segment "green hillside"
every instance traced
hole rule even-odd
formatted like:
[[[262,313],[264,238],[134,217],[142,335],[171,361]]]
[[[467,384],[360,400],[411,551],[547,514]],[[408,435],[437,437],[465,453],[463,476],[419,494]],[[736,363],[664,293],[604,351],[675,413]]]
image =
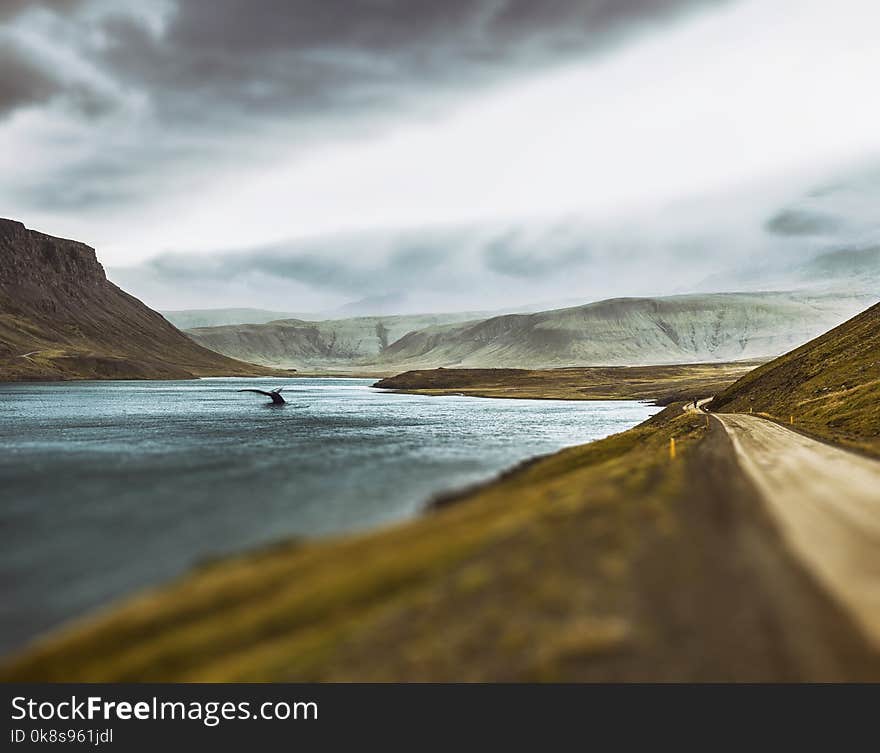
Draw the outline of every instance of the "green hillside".
[[[708,407],[715,411],[763,413],[822,437],[880,455],[880,303],[825,334],[747,374],[718,396]]]

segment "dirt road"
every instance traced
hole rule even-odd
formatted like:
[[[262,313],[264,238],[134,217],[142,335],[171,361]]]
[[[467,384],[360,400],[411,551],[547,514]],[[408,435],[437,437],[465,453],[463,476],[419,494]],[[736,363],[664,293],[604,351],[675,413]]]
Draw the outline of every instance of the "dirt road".
[[[696,400],[696,404],[693,402],[688,402],[683,405],[682,410],[687,413],[696,412],[703,412],[703,406],[712,401],[713,397]]]
[[[880,649],[880,463],[811,439],[764,419],[744,414],[712,414],[724,427],[731,439],[740,465],[760,493],[791,552],[845,609],[875,648]]]

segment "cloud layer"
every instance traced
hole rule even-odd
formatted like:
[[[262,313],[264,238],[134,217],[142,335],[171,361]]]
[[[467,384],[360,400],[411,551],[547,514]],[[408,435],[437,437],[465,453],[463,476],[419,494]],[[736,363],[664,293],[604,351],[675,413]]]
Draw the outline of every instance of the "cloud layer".
[[[0,19],[19,23],[23,33],[52,30],[76,40],[75,50],[123,85],[146,93],[167,120],[205,121],[219,117],[252,119],[256,114],[279,113],[313,117],[341,110],[354,113],[387,109],[410,91],[428,85],[459,89],[492,79],[510,77],[525,68],[588,53],[650,23],[694,6],[723,0],[560,0],[538,4],[524,0],[427,0],[423,2],[356,0],[164,0],[147,5],[129,0],[111,3],[95,0],[16,0],[4,3]],[[44,87],[20,81],[21,96],[0,103],[7,108],[45,102]]]
[[[551,307],[610,297],[670,294],[700,291],[773,290],[807,287],[871,293],[880,281],[880,218],[872,208],[880,204],[880,169],[845,172],[837,182],[824,182],[790,196],[759,192],[755,187],[667,205],[661,213],[640,213],[621,221],[590,221],[570,216],[539,221],[499,222],[413,230],[342,234],[199,254],[167,252],[133,268],[110,269],[113,279],[140,292],[160,308],[175,308],[184,297],[188,307],[212,306],[220,299],[282,310],[329,311],[358,299],[393,300],[399,312],[517,308],[523,305]]]
[[[416,3],[399,0],[155,0],[9,0],[0,10],[0,207],[33,227],[95,244],[118,280],[151,303],[165,307],[271,305],[292,310],[322,309],[360,298],[410,295],[415,308],[485,308],[533,301],[669,292],[734,280],[733,269],[779,267],[837,248],[861,248],[875,237],[876,164],[880,164],[880,107],[869,91],[880,75],[880,57],[873,34],[880,12],[871,0],[841,0],[832,7],[821,0],[668,0],[434,0]]]
[[[723,2],[719,0],[562,0],[539,5],[523,0],[434,0],[427,2],[353,0],[158,0],[150,4],[129,0],[14,0],[0,10],[3,80],[0,86],[0,118],[54,104],[53,120],[68,119],[63,137],[76,146],[75,154],[62,155],[58,172],[47,171],[22,187],[23,206],[52,211],[99,209],[106,203],[138,202],[158,190],[173,190],[176,175],[204,170],[217,160],[264,159],[273,146],[253,144],[253,137],[311,143],[332,133],[351,136],[394,122],[403,113],[423,117],[444,101],[602,48],[654,22],[695,6]],[[113,133],[109,143],[101,137],[104,130]]]

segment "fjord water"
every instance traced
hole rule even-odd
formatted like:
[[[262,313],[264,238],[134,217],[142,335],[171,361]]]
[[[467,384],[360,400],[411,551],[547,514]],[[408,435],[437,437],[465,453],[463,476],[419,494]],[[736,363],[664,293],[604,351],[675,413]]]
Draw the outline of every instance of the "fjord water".
[[[650,416],[658,409],[638,401],[586,402],[434,397],[390,394],[370,387],[370,380],[301,378],[285,380],[208,379],[176,382],[98,382],[0,385],[0,570],[4,597],[0,606],[0,651],[8,651],[40,632],[135,589],[163,581],[204,560],[292,536],[322,535],[368,527],[416,515],[433,495],[485,479],[523,459],[625,430]],[[283,384],[288,405],[272,408],[264,396],[236,391],[245,387],[272,388]]]

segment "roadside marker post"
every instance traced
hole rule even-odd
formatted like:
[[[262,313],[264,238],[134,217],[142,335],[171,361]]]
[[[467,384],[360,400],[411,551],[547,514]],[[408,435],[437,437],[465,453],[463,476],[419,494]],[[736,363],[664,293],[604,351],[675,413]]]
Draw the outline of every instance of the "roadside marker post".
[[[670,453],[670,460],[676,460],[676,444],[673,436],[670,440],[669,455]]]

